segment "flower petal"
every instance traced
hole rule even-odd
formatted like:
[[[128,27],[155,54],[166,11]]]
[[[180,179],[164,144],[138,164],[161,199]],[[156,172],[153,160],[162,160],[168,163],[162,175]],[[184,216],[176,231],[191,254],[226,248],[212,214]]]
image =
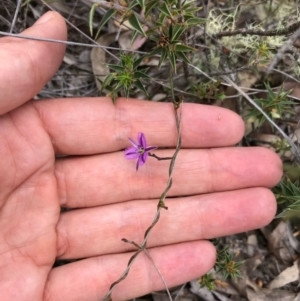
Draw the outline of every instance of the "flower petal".
[[[139,146],[139,144],[132,139],[128,137],[128,138],[134,147],[138,148]]]
[[[142,157],[142,155],[140,155],[137,161],[136,168],[137,171],[138,169],[138,167],[143,165],[145,162],[143,162]]]
[[[132,147],[125,149],[125,158],[128,159],[135,159],[139,157],[141,155],[138,153],[138,149],[135,147]]]
[[[149,147],[145,148],[145,152],[149,152],[158,148],[159,147],[153,146],[147,146]]]
[[[130,138],[129,139],[131,143],[133,146],[126,149],[124,154],[126,159],[137,159],[136,166],[136,170],[138,170],[139,166],[141,166],[145,164],[148,157],[148,153],[153,150],[157,149],[157,147],[155,146],[148,146],[147,148],[147,144],[145,135],[141,132],[139,132],[137,136],[137,142]]]
[[[145,164],[148,157],[148,153],[146,152],[145,152],[142,154],[141,155],[139,159],[142,163],[139,164],[141,165]]]
[[[146,149],[147,145],[146,139],[144,134],[142,133],[138,133],[138,141],[139,145],[145,149]]]

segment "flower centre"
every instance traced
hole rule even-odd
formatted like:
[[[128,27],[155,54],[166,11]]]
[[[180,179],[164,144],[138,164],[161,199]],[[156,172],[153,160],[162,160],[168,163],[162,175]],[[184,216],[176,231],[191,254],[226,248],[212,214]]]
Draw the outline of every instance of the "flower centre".
[[[146,150],[142,147],[139,147],[138,152],[139,154],[143,154],[145,151]]]

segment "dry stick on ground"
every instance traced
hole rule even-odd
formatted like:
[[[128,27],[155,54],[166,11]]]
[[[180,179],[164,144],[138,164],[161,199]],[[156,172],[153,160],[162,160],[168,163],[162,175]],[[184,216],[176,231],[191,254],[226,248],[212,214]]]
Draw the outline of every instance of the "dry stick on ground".
[[[143,241],[141,245],[134,242],[126,239],[121,239],[125,242],[130,243],[137,247],[138,249],[134,255],[129,259],[128,264],[126,268],[118,280],[112,283],[107,293],[102,300],[106,301],[111,301],[111,295],[117,284],[124,280],[127,276],[129,272],[131,267],[138,256],[142,252],[146,249],[147,242],[151,232],[153,228],[159,220],[161,211],[161,209],[167,209],[164,202],[167,194],[172,185],[172,177],[174,169],[175,162],[179,151],[181,147],[181,134],[180,130],[182,107],[178,116],[178,111],[179,107],[174,102],[175,118],[176,120],[177,136],[178,134],[176,148],[171,160],[169,168],[169,176],[168,181],[166,187],[159,200],[157,206],[157,211],[154,218],[152,223],[145,232]]]
[[[300,26],[300,21],[297,22],[291,25],[286,28],[279,30],[272,30],[268,31],[258,30],[252,30],[242,29],[231,31],[223,31],[213,35],[211,35],[215,38],[219,38],[227,36],[232,36],[241,34],[242,35],[249,35],[268,36],[288,35],[296,31]]]
[[[294,33],[284,45],[282,46],[274,57],[269,66],[267,69],[266,74],[269,74],[273,69],[278,62],[279,61],[280,61],[284,53],[292,46],[295,41],[300,35],[300,24],[298,28]]]
[[[17,20],[18,14],[21,6],[22,0],[18,0],[17,6],[15,12],[13,20],[11,24],[10,31],[10,33],[12,33],[16,22]]]
[[[245,70],[250,69],[257,66],[260,62],[259,58],[258,58],[251,62],[247,65],[234,69],[233,69],[230,71],[218,72],[210,73],[210,76],[215,76],[226,75],[230,75],[234,73],[240,72]]]

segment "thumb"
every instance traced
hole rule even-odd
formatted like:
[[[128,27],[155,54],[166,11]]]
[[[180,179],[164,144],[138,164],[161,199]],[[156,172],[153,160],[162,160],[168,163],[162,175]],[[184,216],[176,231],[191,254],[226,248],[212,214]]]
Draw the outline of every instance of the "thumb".
[[[19,106],[29,100],[36,95],[51,78],[58,68],[61,63],[65,50],[65,45],[57,43],[46,42],[9,37],[0,38],[0,115],[5,113]],[[67,32],[66,25],[62,17],[58,13],[52,12],[48,12],[41,17],[32,27],[23,31],[21,35],[31,36],[38,38],[48,38],[52,39],[65,40],[67,36]]]

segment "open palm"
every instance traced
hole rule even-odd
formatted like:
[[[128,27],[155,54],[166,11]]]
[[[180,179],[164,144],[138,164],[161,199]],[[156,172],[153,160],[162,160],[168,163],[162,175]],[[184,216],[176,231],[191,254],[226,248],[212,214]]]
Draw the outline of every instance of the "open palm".
[[[171,156],[176,142],[176,130],[172,105],[134,100],[118,99],[115,107],[109,98],[61,99],[29,101],[51,77],[58,67],[64,54],[64,45],[9,38],[1,38],[0,43],[0,168],[0,295],[2,301],[21,300],[39,301],[98,300],[103,297],[112,282],[120,276],[134,248],[120,240],[124,237],[137,242],[141,241],[145,230],[150,224],[155,213],[157,200],[164,188],[167,180],[168,162],[160,162],[152,158],[136,172],[134,162],[125,160],[122,150],[130,145],[128,137],[135,138],[138,132],[144,132],[150,145],[159,146],[158,155]],[[243,136],[243,124],[238,116],[224,109],[184,103],[182,119],[182,132],[183,146],[176,163],[173,184],[167,203],[169,210],[163,213],[149,240],[148,247],[150,253],[169,285],[174,286],[194,278],[208,271],[214,263],[215,253],[213,246],[206,239],[249,230],[263,226],[273,218],[276,208],[274,197],[268,188],[275,184],[281,178],[281,163],[277,156],[268,150],[257,148],[230,148]],[[126,300],[164,287],[148,259],[142,253],[126,280],[120,284],[113,294],[114,300]],[[32,36],[60,39],[66,39],[66,30],[64,22],[58,14],[48,13],[33,27],[23,33]],[[59,267],[51,268],[56,258],[65,259],[83,259]],[[76,209],[61,213],[60,207]],[[73,155],[65,157],[58,154]]]

